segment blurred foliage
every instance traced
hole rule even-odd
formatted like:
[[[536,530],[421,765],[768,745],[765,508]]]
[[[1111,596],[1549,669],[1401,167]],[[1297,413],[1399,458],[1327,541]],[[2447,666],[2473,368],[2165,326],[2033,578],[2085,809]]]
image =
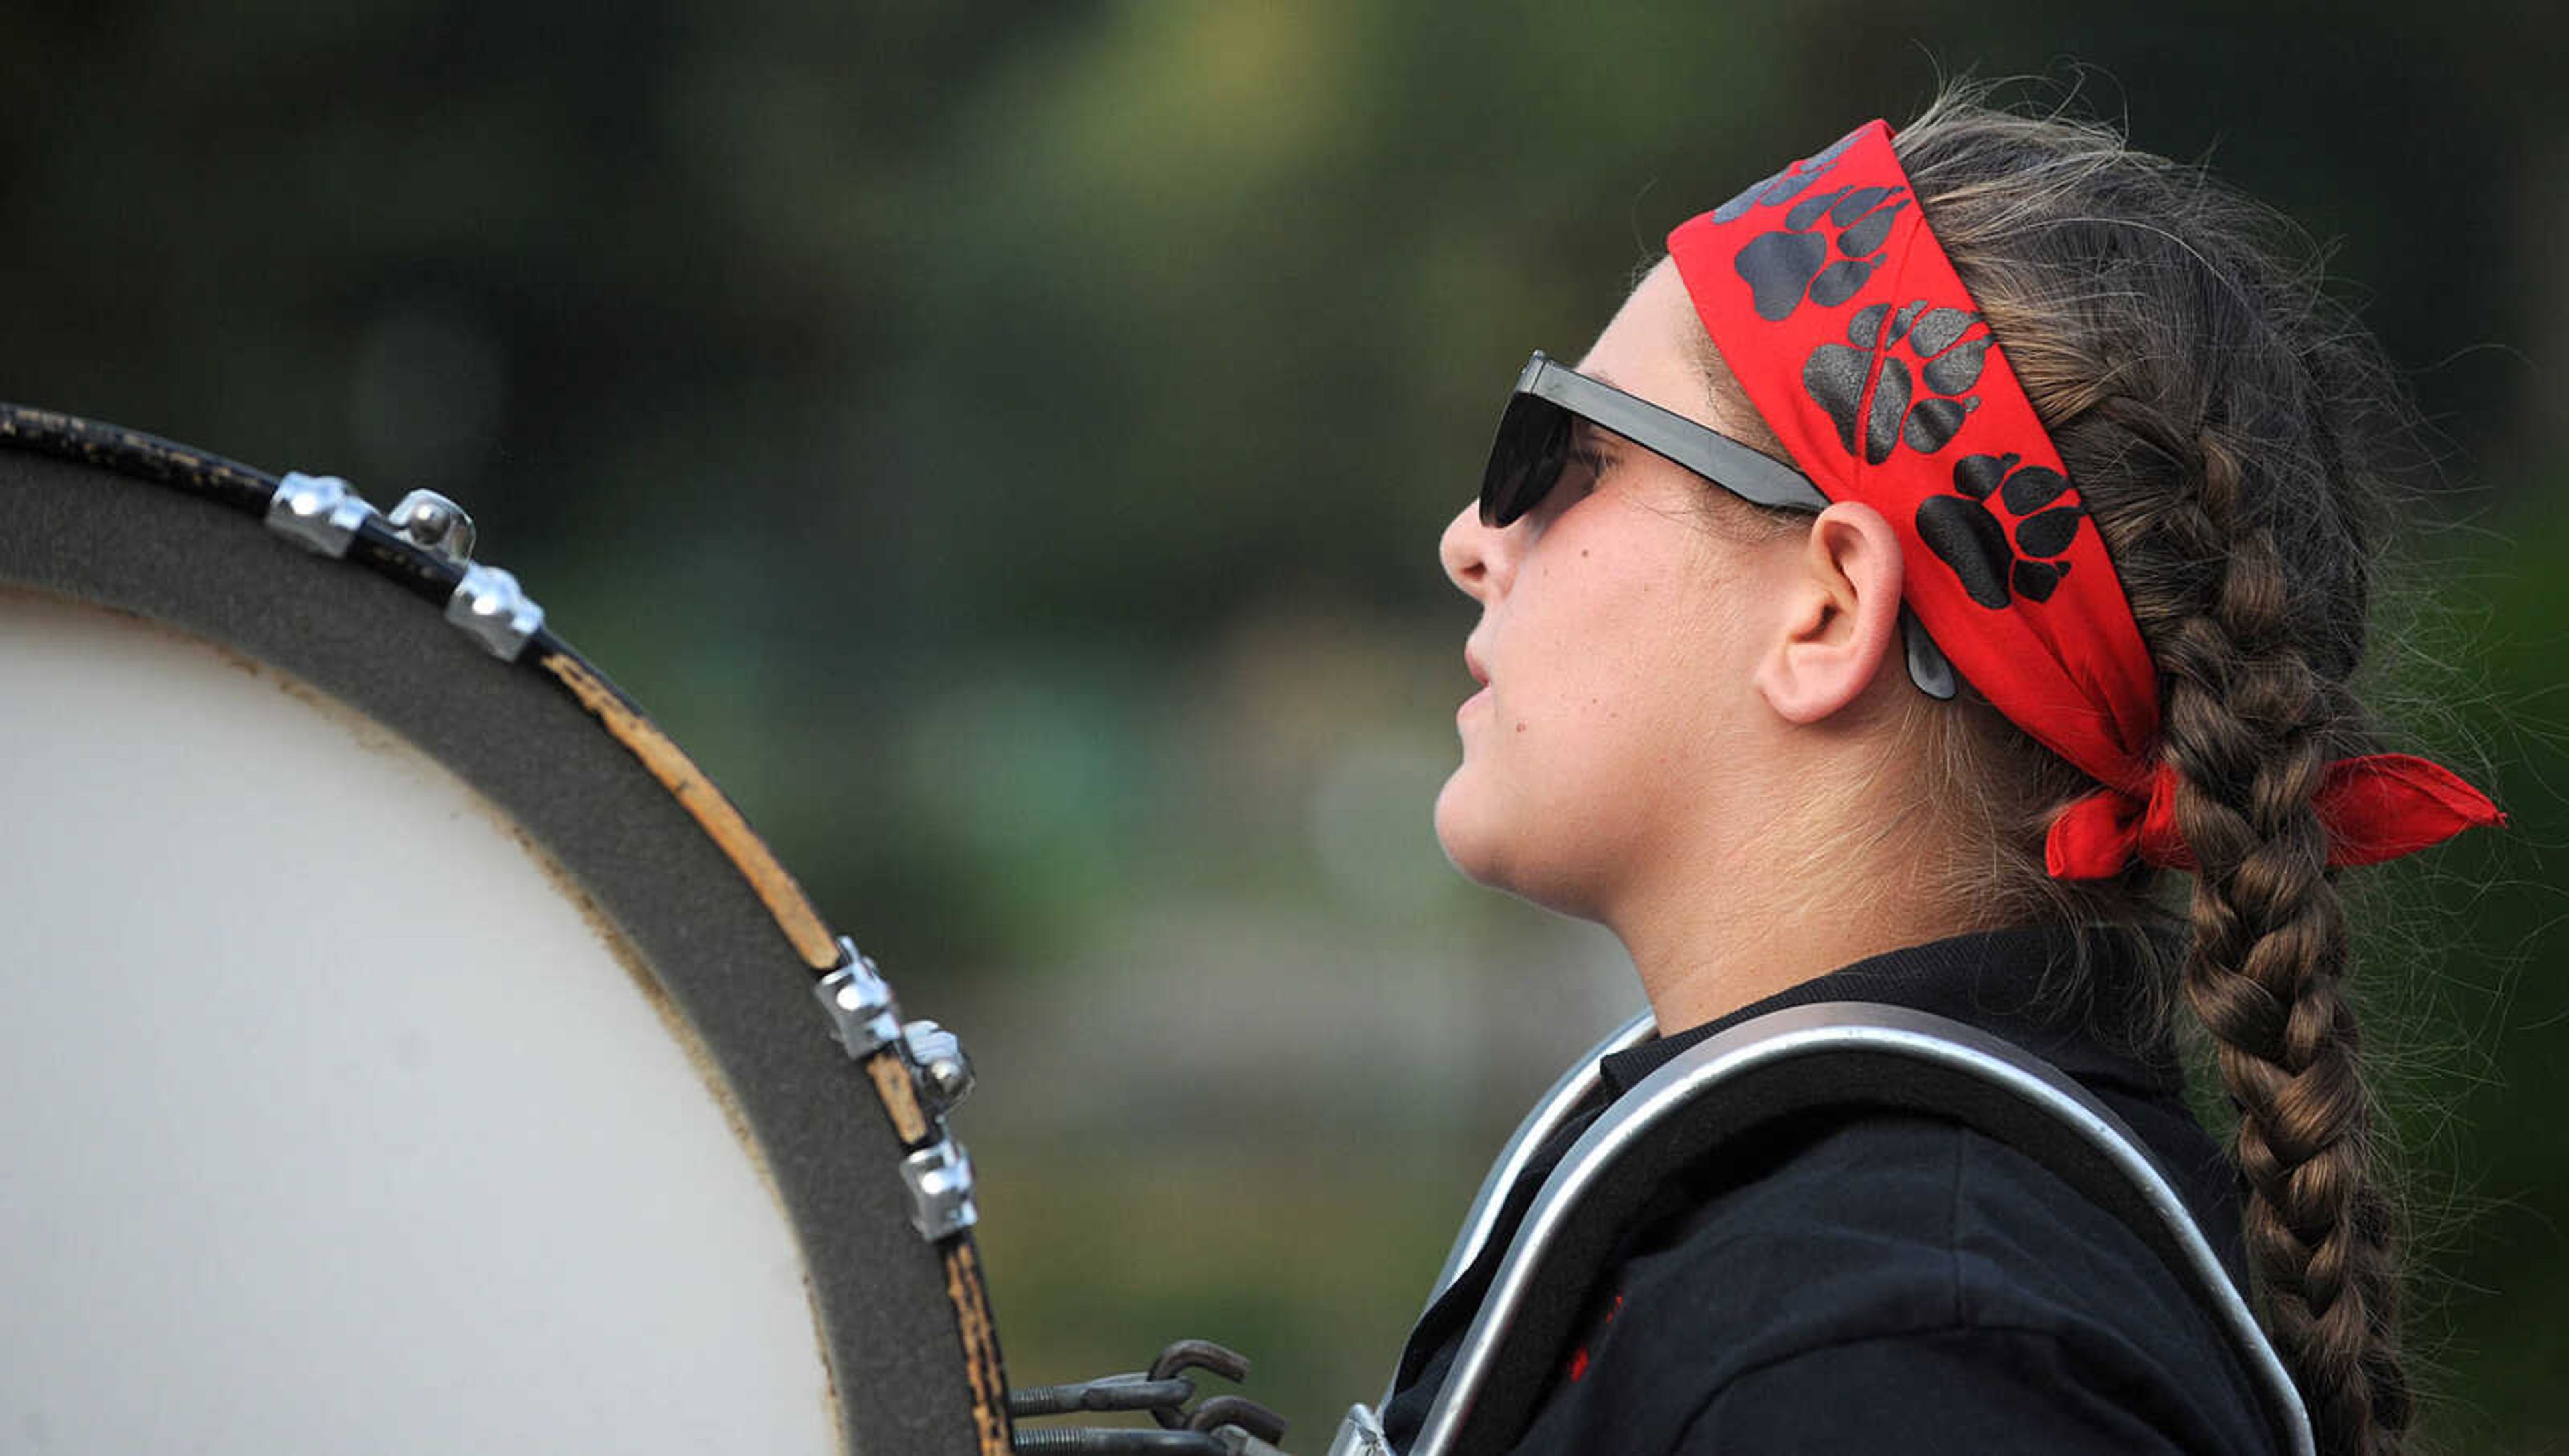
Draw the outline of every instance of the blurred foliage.
[[[1346,951],[1332,1016],[1367,1018],[1369,986],[1430,1037],[1571,949],[1549,927],[1442,875],[1424,815],[1447,758],[1466,612],[1433,567],[1434,534],[1471,487],[1498,395],[1530,347],[1577,352],[1668,225],[1866,116],[1911,113],[1947,72],[2045,73],[2154,151],[2209,160],[2324,238],[2445,438],[2451,479],[2426,574],[2461,604],[2450,725],[2485,746],[2519,831],[2406,878],[2379,961],[2436,967],[2402,1121],[2421,1148],[2450,1281],[2447,1432],[2469,1449],[2566,1447],[2569,1146],[2549,1117],[2569,1102],[2554,858],[2568,833],[2561,673],[2569,466],[2554,427],[2569,297],[2551,260],[2569,212],[2554,10],[2178,0],[2148,7],[1829,0],[1789,7],[1411,3],[633,2],[98,3],[0,12],[0,252],[13,288],[0,395],[118,421],[265,465],[349,473],[380,502],[431,485],[475,510],[486,545],[726,783],[820,897],[933,1013],[941,997],[1003,1027],[1031,1003],[1098,1016],[1120,928],[1164,912],[1224,928],[1165,938],[1226,967],[1168,962],[1136,982],[1215,1021],[1256,982],[1295,983],[1294,936]],[[1479,1053],[1430,1047],[1464,1088],[1435,1118],[1401,1120],[1418,1084],[1382,1077],[1373,1117],[1237,1133],[1278,1151],[1181,1176],[1129,1149],[1094,1163],[1035,1154],[1045,1089],[985,1082],[991,1262],[1020,1380],[1098,1373],[1181,1331],[1276,1343],[1264,1375],[1315,1449],[1337,1404],[1373,1392],[1480,1155],[1532,1085],[1607,1018],[1612,965]]]

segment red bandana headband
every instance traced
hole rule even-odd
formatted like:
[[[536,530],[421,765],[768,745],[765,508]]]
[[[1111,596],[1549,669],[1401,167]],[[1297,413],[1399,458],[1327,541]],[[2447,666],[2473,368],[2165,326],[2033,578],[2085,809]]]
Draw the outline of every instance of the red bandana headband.
[[[2157,675],[2105,547],[2010,363],[1928,225],[1880,120],[1675,228],[1667,244],[1699,316],[1726,363],[1801,470],[1833,501],[1865,501],[1892,522],[1905,551],[1904,597],[1960,674],[2015,723],[2102,785],[2054,818],[2045,843],[2048,872],[2057,879],[2110,878],[2135,858],[2155,866],[2192,868],[2173,818],[2175,774],[2156,759],[2160,719]],[[2374,755],[2332,765],[2316,805],[2331,838],[2330,864],[2344,867],[2394,858],[2505,817],[2479,792],[2431,762],[2400,755]]]

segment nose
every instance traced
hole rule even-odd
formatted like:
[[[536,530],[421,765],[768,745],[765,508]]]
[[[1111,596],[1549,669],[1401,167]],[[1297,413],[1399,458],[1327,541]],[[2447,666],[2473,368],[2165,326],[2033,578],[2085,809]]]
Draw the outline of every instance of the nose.
[[[1468,596],[1486,604],[1492,592],[1504,586],[1508,560],[1506,546],[1508,533],[1485,526],[1480,519],[1477,497],[1462,508],[1444,530],[1439,546],[1440,560],[1449,579]]]

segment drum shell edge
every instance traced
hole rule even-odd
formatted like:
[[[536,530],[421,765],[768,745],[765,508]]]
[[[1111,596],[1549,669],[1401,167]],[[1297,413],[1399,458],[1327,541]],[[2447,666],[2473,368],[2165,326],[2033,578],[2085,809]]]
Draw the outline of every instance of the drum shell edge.
[[[254,472],[168,446],[161,477],[0,448],[9,527],[0,533],[0,580],[150,618],[280,671],[411,742],[484,795],[643,962],[630,969],[723,1105],[751,1131],[746,1148],[783,1204],[803,1255],[845,1438],[858,1453],[1006,1452],[1005,1381],[970,1235],[928,1245],[910,1228],[898,1169],[917,1110],[883,1105],[881,1083],[842,1052],[812,999],[812,957],[779,920],[776,885],[753,885],[742,845],[723,846],[625,736],[658,730],[550,632],[516,665],[495,660],[421,601],[421,563],[406,582],[299,550],[238,508]],[[233,764],[241,774],[292,773],[292,764]],[[220,491],[188,492],[190,470],[212,475]],[[603,688],[582,701],[569,671]],[[350,906],[346,914],[397,913],[400,908]],[[742,822],[749,854],[767,856]],[[933,1317],[943,1338],[916,1326]]]

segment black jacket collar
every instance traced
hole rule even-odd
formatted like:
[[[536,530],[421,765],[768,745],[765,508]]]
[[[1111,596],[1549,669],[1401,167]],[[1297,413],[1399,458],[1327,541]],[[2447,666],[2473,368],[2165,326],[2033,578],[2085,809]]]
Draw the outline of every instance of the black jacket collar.
[[[2172,949],[2127,928],[2081,928],[2048,925],[1976,932],[1879,954],[1795,985],[1710,1021],[1602,1058],[1599,1068],[1612,1095],[1618,1097],[1684,1049],[1756,1015],[1819,1001],[1876,1001],[1929,1012],[1991,1030],[2091,1086],[2100,1083],[2143,1097],[2181,1092],[2182,1078],[2173,1046],[2155,1013],[2157,998],[2146,983],[2150,964]]]

